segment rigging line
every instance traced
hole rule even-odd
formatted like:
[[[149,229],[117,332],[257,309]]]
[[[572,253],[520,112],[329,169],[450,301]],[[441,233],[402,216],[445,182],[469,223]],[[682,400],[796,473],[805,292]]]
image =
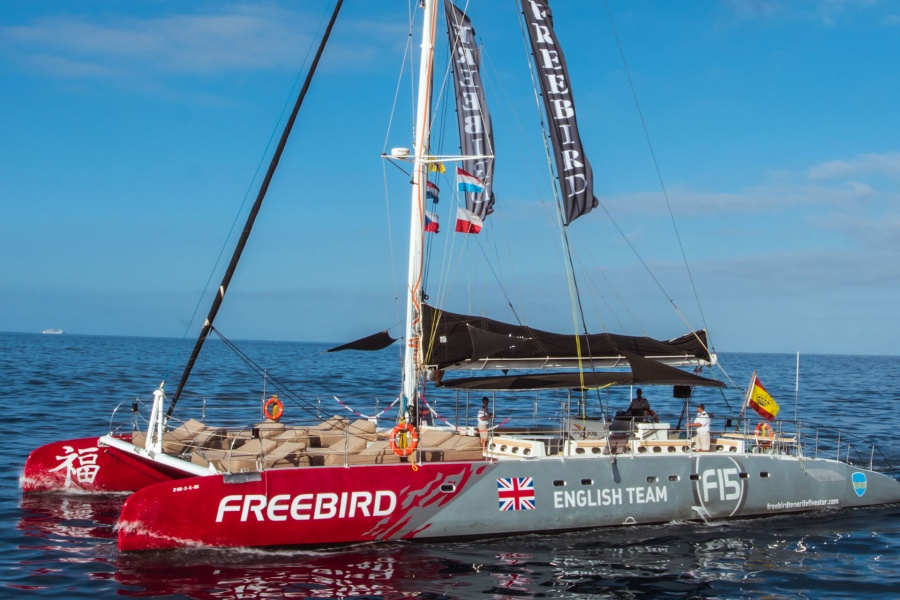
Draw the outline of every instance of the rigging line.
[[[390,216],[390,197],[388,189],[388,184],[385,161],[382,161],[383,181],[385,201],[385,206],[387,226],[389,252],[392,280],[392,290],[394,295],[395,317],[399,322],[400,319],[397,275],[395,261],[393,260],[394,254],[393,234]],[[387,161],[388,163],[393,164],[393,161]]]
[[[592,252],[590,246],[576,231],[575,235],[582,248],[581,253],[589,255],[594,270],[598,272],[609,287],[616,299],[631,319],[640,329],[644,336],[648,336],[644,328],[632,312],[611,281]],[[582,272],[593,285],[597,293],[602,299],[608,310],[623,332],[627,330],[617,313],[612,307],[593,278],[587,276],[590,272],[586,265],[579,261]],[[598,309],[598,313],[602,322],[602,314]]]
[[[308,60],[314,46],[313,41],[319,37],[327,13],[323,13],[322,17],[305,55],[300,68],[282,107],[278,121],[274,124],[269,138],[251,179],[243,196],[230,228],[227,233],[212,268],[199,296],[196,304],[179,343],[165,372],[163,380],[167,380],[169,375],[180,352],[202,304],[204,296],[208,290],[217,268],[220,263],[237,224],[259,174],[277,133],[279,124],[289,105]]]
[[[443,101],[444,95],[450,93],[449,88],[446,84],[449,79],[450,71],[449,48],[445,48],[445,53],[444,61],[447,66],[444,70],[444,80],[435,98],[438,106],[434,108],[430,121],[431,129],[428,137],[429,143],[429,154],[435,146],[440,150],[439,155],[443,153],[446,128],[450,103]],[[426,231],[423,272],[423,294],[425,292],[424,285],[427,285],[432,263],[432,257],[436,241],[436,234],[428,236]],[[427,184],[430,180],[430,172],[426,170],[426,191],[425,196],[426,200],[425,209],[431,208],[432,213],[436,208],[437,202],[433,200],[429,203],[427,199]],[[437,128],[438,136],[433,145],[431,134]],[[439,180],[440,169],[437,173]]]
[[[284,149],[325,47],[343,2],[343,0],[337,0],[335,7],[311,65],[280,139],[256,198],[236,246],[230,262],[192,352],[166,414],[166,420],[170,417],[173,411],[211,328],[250,234],[254,223]]]
[[[640,105],[634,84],[615,25],[608,0],[604,0],[610,23],[620,54],[632,94],[648,147],[661,188],[683,260],[694,295],[704,328],[707,328],[706,322],[699,296],[675,219],[671,205],[650,137],[649,133]]]
[[[484,262],[486,263],[496,282],[517,323],[522,326],[522,322],[506,290],[506,287],[498,274],[495,270],[489,257],[480,240],[477,239],[477,233],[476,235],[476,243],[484,258]],[[495,241],[495,249],[496,247],[496,239]]]
[[[580,340],[578,321],[579,315],[581,320],[581,328],[584,333],[589,358],[591,357],[587,327],[575,272],[575,268],[567,232],[568,228],[564,223],[563,208],[559,190],[557,185],[552,185],[556,209],[557,223],[562,243],[563,257],[570,288],[570,297],[573,301],[573,322],[575,333],[576,350],[579,361],[579,373],[582,390],[584,390],[584,371],[582,367],[581,338]],[[552,181],[559,182],[553,166],[552,153],[548,140],[549,136],[546,129],[533,65],[531,60],[527,60],[528,69],[532,82],[537,109],[540,119],[547,167]],[[529,33],[524,30],[524,15],[520,20],[520,28],[524,45],[526,49],[526,56],[532,55],[526,37]],[[591,373],[596,371],[594,360],[590,360]],[[602,404],[601,394],[597,390],[598,400]],[[614,341],[610,338],[614,348],[618,349]]]
[[[529,34],[527,30],[522,6],[520,0],[516,0],[520,15],[519,22],[524,54],[526,58],[526,67],[530,77],[535,106],[542,133],[543,150],[549,176],[554,203],[550,205],[540,196],[541,205],[545,207],[548,221],[552,223],[551,228],[560,234],[560,245],[556,248],[560,253],[568,276],[568,265],[566,255],[568,243],[565,239],[565,230],[562,207],[556,183],[557,179],[553,164],[552,151],[549,144],[549,134],[547,129],[539,91],[540,87],[535,77],[535,70],[534,61],[530,59],[533,55],[529,41]],[[574,327],[577,332],[577,316],[573,314]],[[551,210],[550,206],[554,206],[555,210]]]
[[[249,367],[258,375],[262,377],[281,393],[292,401],[297,407],[313,414],[315,414],[316,405],[294,392],[286,385],[273,376],[264,368],[257,363],[233,342],[224,336],[220,331],[213,327],[211,332],[216,334],[226,345],[230,349]]]
[[[388,146],[394,119],[397,110],[397,106],[399,99],[400,91],[403,80],[403,73],[406,69],[407,65],[407,61],[412,51],[413,25],[412,19],[410,20],[406,48],[404,49],[403,58],[397,80],[397,84],[395,88],[394,96],[382,151],[386,153]],[[412,63],[411,57],[409,62]]]
[[[590,346],[590,340],[578,283],[568,233],[569,228],[563,225],[563,237],[565,241],[565,247],[571,271],[571,284],[574,289],[574,300],[581,318],[581,323],[585,338],[585,344],[589,361],[590,371],[593,375],[597,371]],[[576,350],[578,354],[579,366],[579,376],[582,389],[580,392],[583,396],[587,394],[584,378],[584,369],[582,366],[582,359],[580,337],[576,331]],[[616,351],[621,354],[621,352],[613,337],[604,332],[603,333]],[[601,388],[596,388],[596,393],[598,402],[602,411],[603,405]],[[560,209],[559,220],[562,225],[562,213]]]
[[[414,19],[411,7],[408,3],[408,34],[396,86],[383,146],[383,156],[387,156],[387,150],[399,99],[403,78],[403,74],[407,67],[407,58],[412,63],[411,57],[413,42],[413,25]],[[386,216],[388,231],[388,241],[392,280],[392,290],[394,295],[395,317],[400,321],[400,309],[396,265],[394,260],[393,237],[390,214],[390,195],[388,189],[388,182],[385,168],[382,164]],[[411,178],[411,174],[406,172],[393,160],[387,161]]]

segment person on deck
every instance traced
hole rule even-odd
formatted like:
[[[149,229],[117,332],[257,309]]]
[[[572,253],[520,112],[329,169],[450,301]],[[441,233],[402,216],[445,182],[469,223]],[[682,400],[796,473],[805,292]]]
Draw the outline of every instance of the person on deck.
[[[486,448],[490,419],[494,416],[489,410],[489,397],[483,397],[481,409],[480,407],[477,418],[477,426],[479,433],[483,454]]]
[[[695,421],[689,425],[696,428],[696,443],[697,441],[696,451],[701,452],[706,452],[710,450],[710,417],[705,411],[705,405],[698,403],[697,408],[698,413]]]
[[[642,394],[642,389],[636,389],[636,396],[630,403],[627,413],[636,420],[652,422],[656,420],[656,413],[651,410],[649,401]]]

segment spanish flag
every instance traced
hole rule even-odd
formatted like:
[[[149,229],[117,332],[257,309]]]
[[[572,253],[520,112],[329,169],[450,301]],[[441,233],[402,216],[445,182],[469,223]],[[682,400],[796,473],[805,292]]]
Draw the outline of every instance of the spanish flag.
[[[754,372],[750,385],[748,389],[747,402],[755,411],[768,421],[774,421],[780,409],[779,406],[765,389]]]

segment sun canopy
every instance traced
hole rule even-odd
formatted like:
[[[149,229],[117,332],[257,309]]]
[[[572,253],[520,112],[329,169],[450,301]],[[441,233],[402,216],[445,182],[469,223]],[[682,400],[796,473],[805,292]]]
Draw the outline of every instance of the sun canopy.
[[[522,369],[575,368],[585,370],[592,368],[626,366],[626,352],[671,365],[707,365],[716,362],[708,349],[706,330],[700,330],[665,342],[649,338],[604,333],[578,336],[553,333],[485,318],[452,313],[423,304],[422,311],[424,338],[424,363],[430,367],[440,369]]]

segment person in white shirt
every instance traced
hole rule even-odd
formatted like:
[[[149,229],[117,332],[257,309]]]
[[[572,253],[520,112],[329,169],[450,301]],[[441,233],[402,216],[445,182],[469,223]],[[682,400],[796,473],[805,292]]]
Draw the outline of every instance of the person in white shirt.
[[[477,418],[477,426],[481,441],[482,450],[484,453],[488,437],[489,423],[493,415],[489,410],[489,397],[483,397],[481,409],[480,407]]]
[[[710,451],[710,417],[705,411],[705,406],[702,404],[697,404],[697,416],[695,421],[690,426],[696,428],[696,441],[697,443],[696,450],[702,452]]]

